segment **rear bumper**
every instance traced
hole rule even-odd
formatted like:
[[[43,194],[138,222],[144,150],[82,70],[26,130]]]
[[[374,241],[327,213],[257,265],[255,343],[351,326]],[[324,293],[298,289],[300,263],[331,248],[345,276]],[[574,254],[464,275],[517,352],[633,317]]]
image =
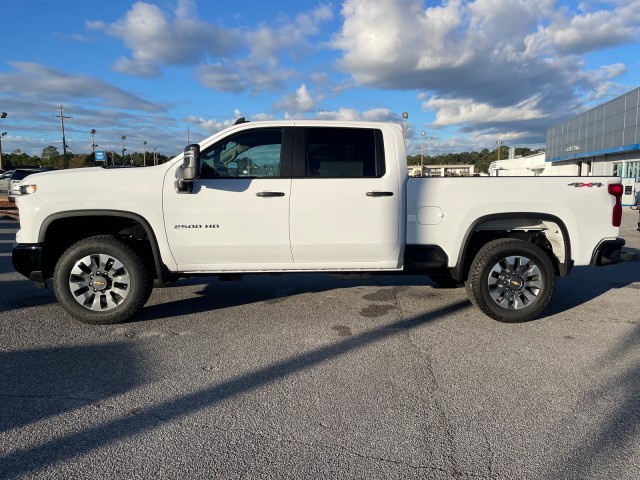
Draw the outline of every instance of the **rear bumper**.
[[[625,244],[625,240],[621,238],[618,238],[614,240],[606,240],[601,242],[594,250],[591,261],[591,266],[604,266],[618,263],[622,261],[621,254],[621,249]]]
[[[14,244],[12,252],[12,262],[15,270],[31,280],[38,286],[42,288],[46,288],[46,281],[44,273],[43,260],[43,256],[44,244]]]

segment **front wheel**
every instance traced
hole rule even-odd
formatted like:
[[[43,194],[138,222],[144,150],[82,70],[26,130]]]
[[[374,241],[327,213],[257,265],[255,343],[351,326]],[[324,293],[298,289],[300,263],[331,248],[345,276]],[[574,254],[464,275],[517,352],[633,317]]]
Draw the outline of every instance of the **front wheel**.
[[[130,246],[113,236],[96,236],[79,241],[67,249],[60,257],[54,270],[53,278],[54,292],[59,302],[68,313],[81,322],[92,324],[113,324],[122,322],[131,317],[141,309],[151,293],[152,284],[142,259]]]
[[[504,322],[512,323],[529,321],[539,315],[549,302],[555,287],[555,275],[551,260],[542,249],[526,241],[515,239],[498,239],[484,245],[473,260],[466,285],[466,290],[472,302],[491,318]]]

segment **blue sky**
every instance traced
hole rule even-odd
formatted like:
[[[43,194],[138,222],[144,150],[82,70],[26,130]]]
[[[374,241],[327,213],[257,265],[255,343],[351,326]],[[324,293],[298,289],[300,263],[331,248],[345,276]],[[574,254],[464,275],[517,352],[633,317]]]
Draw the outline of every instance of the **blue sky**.
[[[3,153],[18,149],[38,156],[48,144],[62,149],[57,106],[64,105],[66,140],[72,152],[90,152],[90,129],[96,129],[95,141],[102,148],[120,151],[120,136],[125,135],[128,152],[142,151],[142,141],[168,156],[181,152],[189,137],[194,142],[233,123],[239,115],[252,119],[313,118],[402,122],[402,111],[409,112],[407,144],[409,154],[419,154],[424,130],[426,154],[495,148],[496,139],[510,146],[544,146],[546,128],[640,85],[640,2],[636,0],[587,1],[519,0],[432,1],[406,0],[346,0],[338,2],[276,0],[227,2],[211,0],[81,1],[22,0],[4,3],[0,20],[0,110],[9,113],[0,123]]]

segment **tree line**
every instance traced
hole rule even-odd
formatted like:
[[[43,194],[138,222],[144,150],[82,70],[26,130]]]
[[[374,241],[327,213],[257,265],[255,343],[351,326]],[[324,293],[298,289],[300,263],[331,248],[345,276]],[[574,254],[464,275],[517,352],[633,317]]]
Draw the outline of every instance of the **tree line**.
[[[486,148],[479,152],[475,151],[458,153],[450,153],[435,155],[424,155],[424,165],[474,165],[477,173],[487,173],[491,162],[498,160],[498,149],[490,150]],[[516,157],[521,156],[528,156],[542,151],[543,149],[533,150],[527,147],[514,149]],[[407,161],[409,165],[421,165],[421,154],[412,156],[408,156]],[[507,159],[509,154],[509,147],[503,145],[500,149],[500,159]]]
[[[106,160],[96,162],[93,154],[67,152],[67,161],[70,168],[78,168],[98,166],[143,166],[146,156],[146,166],[154,165],[154,152],[146,152],[146,155],[141,152],[135,152],[130,154],[120,155],[116,152],[108,151],[105,152]],[[55,146],[48,146],[43,148],[41,156],[31,156],[24,152],[18,149],[10,153],[2,153],[2,169],[9,170],[22,167],[37,167],[59,169],[64,168],[65,161],[63,156]],[[157,153],[156,155],[158,164],[166,162],[170,157]]]
[[[479,152],[475,151],[434,155],[424,155],[424,165],[474,165],[476,172],[487,173],[490,163],[498,159],[498,149],[491,150],[485,149]],[[19,150],[15,150],[11,153],[3,153],[2,158],[3,169],[8,170],[23,167],[38,167],[58,169],[64,168],[64,158],[55,146],[48,146],[43,149],[41,156],[31,156]],[[145,155],[140,152],[136,152],[122,156],[116,152],[106,151],[106,161],[95,162],[94,153],[86,154],[67,153],[68,168],[79,168],[97,166],[142,166],[145,162]],[[542,150],[532,150],[527,147],[515,149],[515,156],[526,156],[541,152]],[[407,156],[407,164],[412,165],[421,165],[421,155]],[[154,165],[153,152],[146,152],[146,166]],[[500,159],[508,158],[508,147],[502,146],[500,150]],[[165,163],[170,157],[157,153],[157,164]]]

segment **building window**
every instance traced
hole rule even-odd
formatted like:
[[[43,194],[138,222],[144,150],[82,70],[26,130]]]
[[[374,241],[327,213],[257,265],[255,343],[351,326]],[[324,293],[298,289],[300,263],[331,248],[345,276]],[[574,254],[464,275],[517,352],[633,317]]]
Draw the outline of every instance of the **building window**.
[[[640,161],[633,161],[635,162],[631,162],[627,163],[626,174],[625,176],[628,177],[634,178],[636,182],[640,182]]]
[[[623,175],[623,168],[624,164],[622,163],[614,163],[613,166],[613,175],[615,176],[622,177]]]

